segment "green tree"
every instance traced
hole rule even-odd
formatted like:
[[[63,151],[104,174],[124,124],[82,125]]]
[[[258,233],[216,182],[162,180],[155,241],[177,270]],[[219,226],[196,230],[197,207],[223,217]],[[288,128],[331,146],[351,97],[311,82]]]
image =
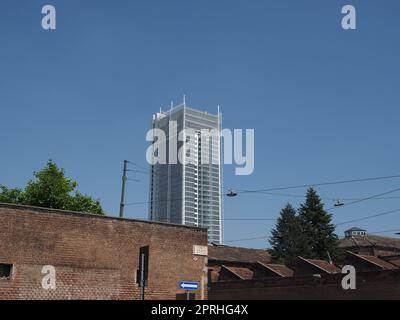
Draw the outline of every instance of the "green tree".
[[[68,206],[68,210],[75,211],[83,212],[87,212],[97,214],[104,215],[104,213],[101,204],[99,200],[94,200],[92,197],[76,192],[75,196],[71,197]]]
[[[299,217],[301,224],[302,231],[307,240],[308,244],[310,247],[311,255],[305,257],[307,258],[328,259],[329,255],[333,258],[338,257],[338,238],[335,233],[335,226],[331,222],[333,216],[324,210],[324,205],[317,193],[312,187],[307,191],[305,203],[300,206],[299,211]]]
[[[4,186],[0,185],[0,202],[7,203],[17,204],[26,202],[25,201],[24,196],[24,192],[20,189],[16,188],[14,189],[10,189]]]
[[[309,247],[307,244],[307,240],[302,232],[301,226],[301,222],[292,205],[288,203],[280,212],[280,216],[277,221],[276,228],[272,231],[272,235],[269,241],[272,247],[271,253],[274,260],[280,263],[283,263],[289,266],[294,266],[296,260],[298,256],[306,256],[310,255]]]
[[[9,189],[5,186],[1,186],[0,191],[0,202],[29,205],[48,208],[85,212],[90,213],[104,215],[104,212],[99,201],[93,199],[89,196],[82,194],[75,190],[78,186],[77,182],[66,177],[64,169],[60,169],[52,160],[49,160],[46,166],[40,172],[34,172],[35,179],[28,182],[25,190],[17,189]]]
[[[70,179],[65,176],[65,171],[59,168],[51,159],[42,170],[34,173],[35,180],[31,180],[29,181],[25,190],[25,201],[30,205],[42,207],[67,210],[71,199],[71,194],[77,187],[77,182]]]

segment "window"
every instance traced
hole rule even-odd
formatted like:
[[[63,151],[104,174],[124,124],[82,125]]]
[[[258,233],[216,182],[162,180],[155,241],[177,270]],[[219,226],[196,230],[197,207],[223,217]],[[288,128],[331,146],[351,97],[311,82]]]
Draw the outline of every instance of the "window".
[[[0,279],[7,279],[11,278],[12,270],[13,265],[9,264],[0,264]]]

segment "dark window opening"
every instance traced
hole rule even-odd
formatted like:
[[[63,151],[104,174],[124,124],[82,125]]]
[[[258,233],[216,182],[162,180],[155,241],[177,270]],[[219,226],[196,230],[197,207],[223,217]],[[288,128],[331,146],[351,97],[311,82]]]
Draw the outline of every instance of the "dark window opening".
[[[0,264],[0,278],[4,278],[8,279],[11,278],[12,268],[13,266],[10,264]]]

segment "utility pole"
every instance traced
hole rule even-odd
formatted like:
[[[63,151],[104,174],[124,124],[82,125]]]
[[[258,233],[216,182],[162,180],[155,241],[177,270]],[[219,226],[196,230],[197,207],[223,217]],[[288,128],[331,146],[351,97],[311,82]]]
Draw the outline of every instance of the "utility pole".
[[[128,161],[126,160],[124,160],[123,174],[122,177],[122,190],[121,194],[120,211],[120,215],[119,213],[120,218],[123,218],[124,216],[125,198],[125,190],[127,178],[128,165]]]

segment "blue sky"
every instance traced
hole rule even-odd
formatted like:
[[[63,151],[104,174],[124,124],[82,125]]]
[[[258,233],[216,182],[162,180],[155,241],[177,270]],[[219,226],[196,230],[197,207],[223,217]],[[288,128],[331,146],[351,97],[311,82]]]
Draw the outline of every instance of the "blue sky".
[[[225,128],[255,128],[255,173],[247,177],[236,177],[232,166],[225,166],[225,186],[241,189],[255,189],[399,174],[400,59],[400,4],[397,0],[301,1],[173,0],[169,1],[51,0],[43,1],[1,0],[0,5],[0,134],[1,138],[0,183],[19,188],[50,158],[66,169],[68,175],[79,181],[81,191],[100,199],[110,215],[118,214],[122,161],[126,158],[145,167],[146,134],[154,112],[169,106],[171,99],[179,103],[185,93],[189,106],[213,112],[221,105]],[[296,207],[303,199],[296,197],[243,194],[233,199],[225,199],[225,218],[274,218],[288,200]],[[330,198],[363,198],[400,187],[400,179],[316,188],[322,196]],[[333,211],[335,223],[400,208],[400,198],[362,202]],[[266,236],[274,224],[270,221],[225,221],[225,240]],[[372,232],[400,228],[400,212],[354,224]],[[148,201],[148,180],[145,175],[137,176],[142,182],[128,184],[127,202]],[[357,8],[357,31],[344,31],[341,27],[341,7],[349,3]],[[41,7],[51,3],[57,8],[57,31],[41,30]],[[147,218],[147,205],[127,207],[127,217]],[[268,246],[265,239],[230,243],[236,245],[262,248]],[[351,224],[337,228],[340,236]],[[301,196],[305,188],[289,192]],[[325,200],[327,207],[332,207],[333,201]],[[389,196],[400,196],[399,191]]]

